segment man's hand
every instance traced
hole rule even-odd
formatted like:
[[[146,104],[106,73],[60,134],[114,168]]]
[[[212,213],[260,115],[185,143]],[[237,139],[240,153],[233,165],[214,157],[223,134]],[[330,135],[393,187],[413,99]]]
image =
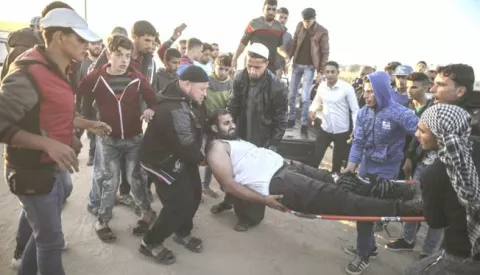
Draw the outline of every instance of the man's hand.
[[[349,173],[353,173],[351,174],[355,173],[356,166],[357,166],[356,164],[352,162],[348,162],[347,167],[341,172],[344,174]]]
[[[310,111],[309,114],[309,119],[312,123],[313,120],[314,122],[316,118],[316,112],[312,111]]]
[[[409,179],[412,177],[412,163],[411,159],[407,158],[405,161],[403,168],[403,172],[404,172],[406,178]]]
[[[76,153],[71,147],[52,139],[48,139],[44,146],[44,150],[58,165],[59,169],[63,171],[67,171],[71,173],[79,171],[78,163],[78,159]]]
[[[317,73],[316,79],[315,81],[316,85],[319,85],[323,80],[323,75],[321,73]]]
[[[269,207],[280,211],[285,212],[286,210],[285,206],[282,205],[280,201],[283,197],[283,195],[270,195],[266,197],[265,196],[265,200],[264,204]]]
[[[88,131],[100,136],[108,136],[111,132],[112,131],[111,127],[107,124],[103,122],[99,121],[96,121],[92,123],[92,125],[88,128],[87,129]]]
[[[172,33],[172,38],[175,40],[179,38],[182,34],[183,30],[187,27],[183,25],[185,24],[183,24],[175,28],[173,34]]]
[[[154,111],[150,109],[146,109],[141,117],[141,121],[143,119],[146,123],[150,122],[153,117],[155,113]]]
[[[79,138],[75,135],[73,135],[72,138],[71,142],[71,146],[75,152],[77,156],[78,156],[83,146]]]

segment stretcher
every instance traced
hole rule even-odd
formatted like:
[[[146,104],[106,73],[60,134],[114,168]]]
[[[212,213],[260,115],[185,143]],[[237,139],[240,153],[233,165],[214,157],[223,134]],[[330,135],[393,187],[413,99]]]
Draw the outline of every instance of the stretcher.
[[[403,222],[423,222],[425,221],[424,217],[415,216],[407,217],[402,217],[398,216],[388,217],[364,216],[353,216],[331,215],[325,215],[309,214],[303,213],[289,209],[284,209],[289,213],[301,218],[314,219],[326,220],[343,221],[371,222],[385,222],[383,229],[387,235],[389,239],[397,239],[397,237],[392,236],[388,228],[389,222],[394,222],[401,223],[403,228]],[[403,184],[411,184],[415,181],[411,180],[395,180],[396,183]]]
[[[286,208],[286,212],[287,212],[301,218],[314,219],[327,220],[340,221],[375,222],[387,222],[383,225],[383,229],[389,239],[398,239],[400,236],[393,236],[390,231],[389,226],[391,222],[401,223],[402,228],[403,226],[403,222],[424,222],[424,217],[402,217],[398,216],[394,217],[386,217],[364,216],[352,216],[330,215],[325,215],[307,214],[292,210]]]

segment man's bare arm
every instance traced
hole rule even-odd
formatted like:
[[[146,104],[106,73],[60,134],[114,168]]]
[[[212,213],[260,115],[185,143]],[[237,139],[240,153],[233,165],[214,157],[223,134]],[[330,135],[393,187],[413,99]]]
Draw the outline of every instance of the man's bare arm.
[[[235,65],[239,57],[244,51],[246,47],[246,45],[245,45],[241,43],[240,43],[237,49],[235,54],[232,59],[235,61]]]
[[[288,59],[290,58],[289,54],[284,45],[283,45],[279,47],[278,46],[277,51],[283,58]]]
[[[230,158],[228,151],[228,144],[224,142],[220,141],[214,141],[207,155],[207,165],[211,169],[213,174],[225,192],[234,196],[240,199],[246,200],[255,203],[266,204],[266,197],[238,183],[233,180],[233,173],[232,166]]]

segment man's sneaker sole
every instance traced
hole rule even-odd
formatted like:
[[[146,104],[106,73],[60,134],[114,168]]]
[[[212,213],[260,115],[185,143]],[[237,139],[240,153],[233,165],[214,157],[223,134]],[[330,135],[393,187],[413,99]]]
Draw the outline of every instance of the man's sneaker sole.
[[[348,269],[348,265],[345,269],[345,272],[350,275],[359,275],[363,273],[369,266],[369,263],[365,264],[365,266],[363,270],[355,272],[356,271],[352,271]]]
[[[410,252],[414,250],[414,248],[391,248],[386,245],[385,244],[385,249],[391,251],[399,252],[400,251],[408,251]]]
[[[344,248],[344,251],[347,255],[352,256],[357,256],[356,252],[351,251],[349,248]],[[370,259],[374,259],[377,258],[378,254],[378,250],[377,250],[373,252],[372,252],[369,257]]]

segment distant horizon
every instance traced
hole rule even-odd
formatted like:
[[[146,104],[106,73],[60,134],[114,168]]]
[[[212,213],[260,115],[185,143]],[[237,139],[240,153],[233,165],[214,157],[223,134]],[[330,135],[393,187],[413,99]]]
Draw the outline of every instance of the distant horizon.
[[[329,29],[331,50],[330,59],[343,64],[368,64],[382,69],[390,61],[396,61],[413,66],[420,60],[424,60],[429,64],[466,63],[480,70],[480,38],[476,35],[480,26],[480,1],[472,0],[404,0],[401,4],[392,0],[339,0],[335,1],[313,0],[278,0],[278,7],[287,7],[291,14],[286,28],[293,33],[297,24],[301,19],[301,11],[308,6],[316,9],[318,23]],[[221,52],[234,52],[249,20],[262,15],[263,0],[244,0],[233,7],[227,6],[225,0],[214,0],[173,2],[162,6],[160,2],[149,0],[136,0],[134,5],[119,5],[117,0],[89,1],[87,3],[87,17],[90,27],[100,35],[105,38],[115,26],[124,26],[128,31],[136,20],[149,20],[157,29],[162,41],[168,39],[176,26],[185,22],[188,26],[181,38],[196,37],[209,43],[218,42]],[[50,0],[17,0],[4,3],[0,12],[0,20],[28,23],[32,17],[39,13]],[[84,0],[68,0],[63,1],[71,5],[79,14],[84,15]],[[106,20],[105,11],[113,14]],[[176,9],[182,13],[168,12]],[[11,12],[22,9],[21,13]]]

